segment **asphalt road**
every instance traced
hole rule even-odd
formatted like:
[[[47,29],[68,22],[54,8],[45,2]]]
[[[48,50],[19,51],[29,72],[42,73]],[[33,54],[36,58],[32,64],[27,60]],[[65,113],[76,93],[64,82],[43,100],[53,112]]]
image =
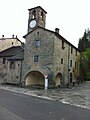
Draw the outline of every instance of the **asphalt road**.
[[[0,120],[90,120],[90,110],[82,108],[69,105],[64,104],[57,101],[48,100],[36,97],[34,97],[18,93],[2,90],[0,90]]]

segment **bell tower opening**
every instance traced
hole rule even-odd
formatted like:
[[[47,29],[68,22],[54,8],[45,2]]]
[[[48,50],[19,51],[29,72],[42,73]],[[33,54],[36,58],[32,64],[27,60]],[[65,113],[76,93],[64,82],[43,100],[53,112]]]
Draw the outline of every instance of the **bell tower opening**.
[[[35,9],[32,13],[32,19],[35,19],[36,17],[36,13]]]
[[[45,28],[46,22],[46,15],[47,13],[42,7],[38,6],[30,9],[27,10],[29,10],[29,14],[28,25],[28,31],[26,32],[30,32],[31,31],[38,26]]]

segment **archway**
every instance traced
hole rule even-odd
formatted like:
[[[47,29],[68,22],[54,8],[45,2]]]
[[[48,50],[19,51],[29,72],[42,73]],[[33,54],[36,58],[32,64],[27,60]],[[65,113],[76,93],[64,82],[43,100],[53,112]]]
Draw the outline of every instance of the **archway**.
[[[39,87],[37,88],[41,87],[44,87],[45,80],[44,76],[41,72],[37,71],[31,71],[31,72],[27,74],[25,81],[25,85],[35,87]]]
[[[62,84],[62,74],[60,73],[58,73],[55,78],[55,87],[60,87]]]

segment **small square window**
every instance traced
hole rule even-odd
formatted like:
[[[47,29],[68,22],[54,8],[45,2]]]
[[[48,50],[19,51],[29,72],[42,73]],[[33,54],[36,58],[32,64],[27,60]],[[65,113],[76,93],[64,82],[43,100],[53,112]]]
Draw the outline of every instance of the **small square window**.
[[[35,55],[34,58],[34,62],[39,62],[39,55]]]

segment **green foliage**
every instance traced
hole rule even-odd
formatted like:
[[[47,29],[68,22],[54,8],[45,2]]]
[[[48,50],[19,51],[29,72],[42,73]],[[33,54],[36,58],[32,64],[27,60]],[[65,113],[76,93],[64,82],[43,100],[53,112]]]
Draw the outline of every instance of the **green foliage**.
[[[81,54],[81,58],[85,60],[89,60],[90,58],[90,49],[89,48],[87,49],[83,52]]]
[[[80,62],[80,69],[81,73],[80,71],[81,75],[81,77],[82,75],[84,79],[86,79],[90,80],[90,30],[88,29],[89,30],[85,30],[83,37],[79,39],[78,49],[82,50],[81,51]]]
[[[80,65],[82,71],[82,75],[83,74],[85,78],[90,79],[90,49],[89,48],[87,49],[83,52],[81,54],[81,65],[80,63],[81,67]]]
[[[86,73],[86,79],[89,80],[90,80],[90,72]]]
[[[78,48],[82,51],[84,51],[88,48],[90,48],[90,30],[88,29],[87,31],[85,30],[83,37],[79,39],[79,41]]]

